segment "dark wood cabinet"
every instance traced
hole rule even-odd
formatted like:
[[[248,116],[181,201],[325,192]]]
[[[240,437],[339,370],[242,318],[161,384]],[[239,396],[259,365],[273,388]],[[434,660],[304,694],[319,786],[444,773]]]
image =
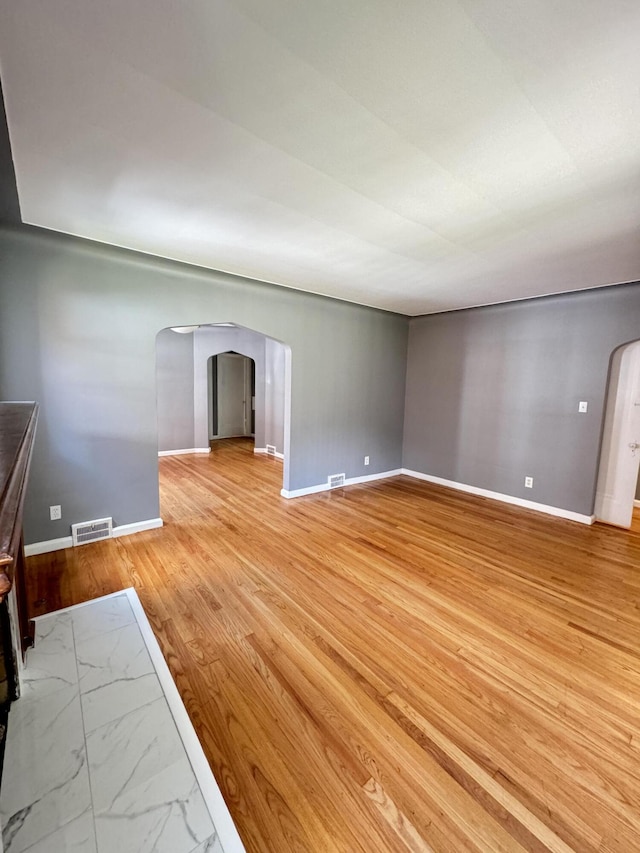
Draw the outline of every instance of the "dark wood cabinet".
[[[35,403],[0,402],[0,654],[0,710],[6,713],[12,700],[17,697],[19,691],[18,674],[18,657],[23,656],[33,640],[28,618],[25,588],[24,553],[22,529],[23,508],[36,427],[38,407]]]

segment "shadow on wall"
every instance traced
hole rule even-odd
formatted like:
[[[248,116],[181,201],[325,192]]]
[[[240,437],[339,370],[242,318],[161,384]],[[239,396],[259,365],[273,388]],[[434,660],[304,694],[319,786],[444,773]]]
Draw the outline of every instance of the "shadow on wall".
[[[284,459],[284,483],[287,487],[291,397],[290,347],[263,334],[229,323],[165,328],[156,336],[156,365],[158,440],[158,452],[164,455],[183,452],[208,452],[211,420],[210,358],[225,353],[234,352],[253,360],[255,367],[255,451],[265,452],[268,445],[276,448],[277,455]]]

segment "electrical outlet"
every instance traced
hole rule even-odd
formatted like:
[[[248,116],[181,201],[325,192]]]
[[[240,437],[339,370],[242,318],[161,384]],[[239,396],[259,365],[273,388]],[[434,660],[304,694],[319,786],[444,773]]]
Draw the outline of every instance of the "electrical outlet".
[[[579,413],[587,413],[588,409],[588,402],[586,401],[582,401],[578,403],[580,404],[578,409]]]
[[[364,457],[364,465],[366,466],[370,465],[369,464],[370,459],[368,455]]]
[[[525,478],[525,487],[528,488],[533,488],[533,477],[527,476]]]
[[[56,505],[54,506],[50,506],[50,520],[57,520],[61,519],[62,515],[61,510],[61,505]]]

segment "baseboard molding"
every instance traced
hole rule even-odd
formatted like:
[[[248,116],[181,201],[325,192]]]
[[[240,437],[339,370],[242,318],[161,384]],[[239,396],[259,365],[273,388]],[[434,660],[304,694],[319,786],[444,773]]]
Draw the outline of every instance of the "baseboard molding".
[[[25,545],[24,551],[26,557],[62,550],[73,547],[73,541],[71,536],[64,537]]]
[[[176,455],[191,454],[206,454],[211,452],[210,446],[206,448],[196,448],[182,449],[163,451],[158,451],[158,456],[160,457]]]
[[[403,473],[402,469],[395,469],[389,471],[358,477],[346,478],[344,484],[346,486],[361,484],[397,476]],[[282,489],[280,493],[282,497],[289,499],[331,490],[328,483],[327,483],[294,490],[288,490]]]
[[[284,460],[284,454],[276,451],[276,454],[268,454],[267,449],[265,448],[254,448],[254,453],[268,455],[272,457],[277,459]]]
[[[59,538],[25,545],[25,556],[29,557],[73,547],[73,541],[71,536]],[[113,528],[113,538],[130,535],[147,530],[159,528],[163,526],[163,522],[161,518],[155,518],[129,524],[121,525]]]
[[[634,499],[633,505],[637,508],[640,507],[640,500],[638,500]]]
[[[163,526],[163,520],[160,518],[156,518],[114,527],[112,532],[113,538],[130,535],[148,530],[159,528]]]
[[[401,474],[468,493],[539,512],[589,525],[593,524],[596,518],[592,515],[588,516],[560,508],[535,502],[525,499],[488,490],[403,468]]]

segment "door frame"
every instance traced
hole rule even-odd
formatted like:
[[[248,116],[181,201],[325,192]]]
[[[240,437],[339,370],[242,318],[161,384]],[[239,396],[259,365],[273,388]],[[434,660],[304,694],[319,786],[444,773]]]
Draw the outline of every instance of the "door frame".
[[[217,440],[221,438],[240,437],[255,437],[254,409],[255,381],[255,373],[256,369],[255,360],[251,357],[233,350],[229,350],[211,355],[208,359],[208,379],[207,386],[208,392],[209,440]],[[243,379],[244,431],[230,436],[221,436],[218,431],[219,427],[217,416],[218,412],[218,358],[229,355],[243,359]]]
[[[609,382],[605,406],[605,413],[594,510],[596,520],[622,527],[629,527],[631,522],[622,524],[617,518],[628,511],[630,520],[632,515],[640,466],[640,448],[634,451],[628,445],[628,437],[625,433],[636,408],[640,405],[640,341],[634,341],[617,348],[612,355]],[[628,483],[633,476],[633,494],[629,495]],[[636,439],[640,441],[640,433]]]

